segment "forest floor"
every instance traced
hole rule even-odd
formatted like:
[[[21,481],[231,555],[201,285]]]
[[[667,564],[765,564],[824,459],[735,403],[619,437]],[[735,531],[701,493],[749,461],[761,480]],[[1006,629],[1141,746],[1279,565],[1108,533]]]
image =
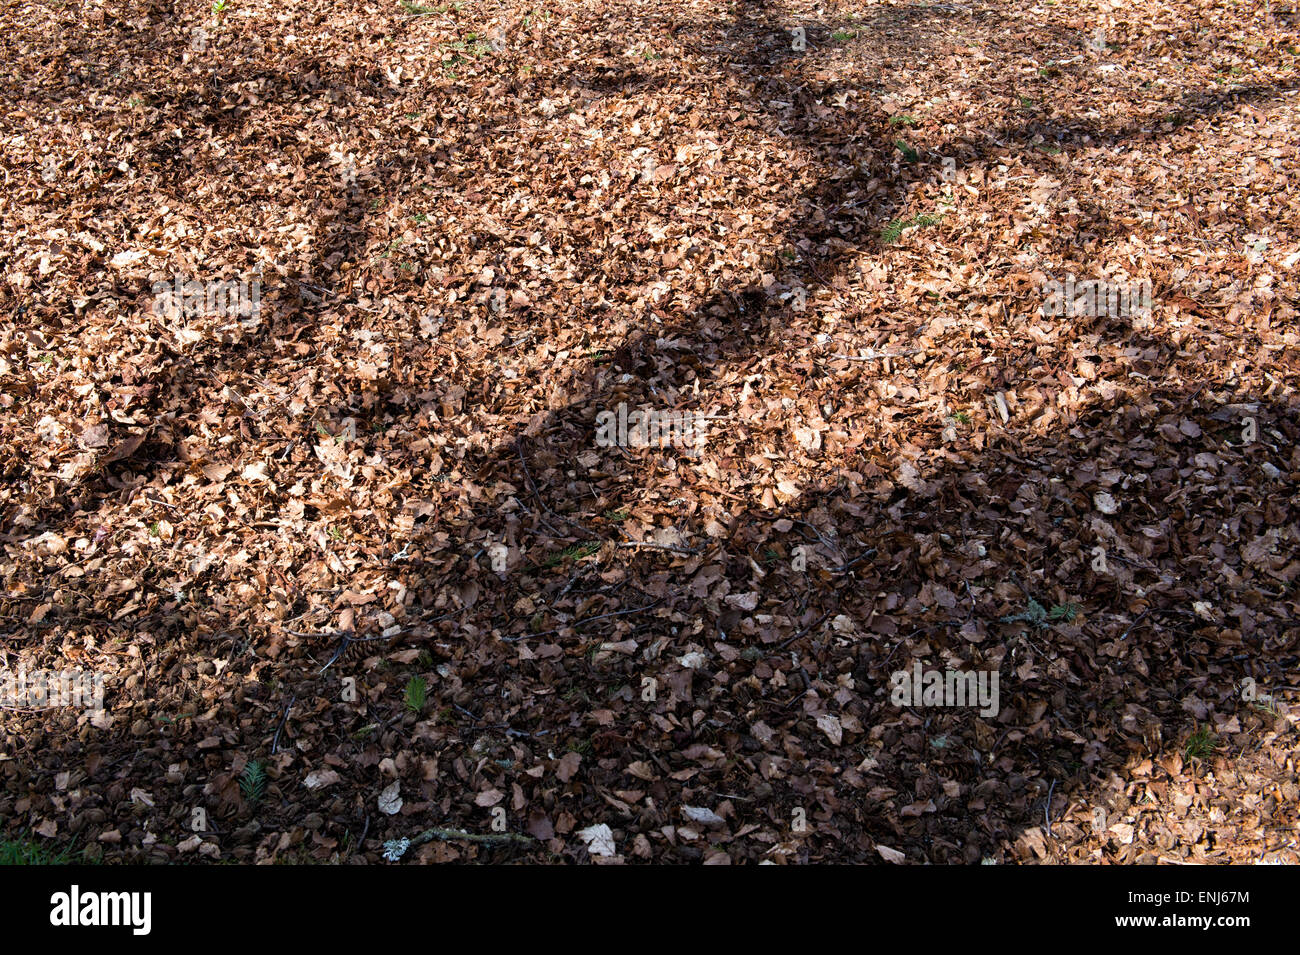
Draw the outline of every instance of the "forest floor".
[[[102,861],[843,863],[1300,862],[1296,771],[1300,696],[1300,405],[1297,166],[1300,23],[1294,2],[776,2],[485,0],[360,3],[28,0],[0,10],[0,672],[97,674],[104,706],[47,708],[7,676],[0,714],[0,836],[12,844]],[[996,706],[898,698],[895,675],[921,669],[998,679]],[[641,415],[687,427],[663,446],[639,440]]]

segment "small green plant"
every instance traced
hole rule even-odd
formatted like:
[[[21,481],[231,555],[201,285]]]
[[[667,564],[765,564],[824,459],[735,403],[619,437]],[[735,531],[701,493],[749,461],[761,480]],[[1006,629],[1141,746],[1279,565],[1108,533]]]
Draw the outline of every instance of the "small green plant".
[[[1054,622],[1073,622],[1076,618],[1081,608],[1077,604],[1071,603],[1067,603],[1062,605],[1055,605],[1048,611],[1048,620]]]
[[[72,851],[71,847],[57,848],[48,848],[43,845],[23,839],[0,839],[0,865],[65,865],[82,863],[81,853]]]
[[[239,787],[246,802],[251,806],[255,807],[261,802],[265,794],[267,778],[264,766],[261,762],[255,760],[248,762],[239,777]]]
[[[228,8],[227,0],[215,0],[211,7],[211,12],[215,15],[225,12]]]
[[[903,114],[892,116],[889,120],[890,126],[898,126],[915,127],[919,125],[919,121],[915,118],[909,115]]]
[[[404,696],[404,703],[407,709],[418,716],[422,713],[427,703],[427,684],[423,676],[412,676],[406,686]]]
[[[999,622],[1006,623],[1022,622],[1031,624],[1038,629],[1046,629],[1054,622],[1072,622],[1078,615],[1080,608],[1077,604],[1069,603],[1058,605],[1053,605],[1050,610],[1046,609],[1036,600],[1029,598],[1026,610],[1020,613],[1001,617]]]
[[[882,242],[887,245],[896,243],[906,229],[914,227],[924,227],[936,224],[940,221],[940,216],[925,214],[906,219],[899,219],[892,222],[882,230],[881,235]]]
[[[958,411],[953,416],[955,420],[962,424],[969,424],[971,419],[970,419],[969,415],[964,412]]]
[[[1208,726],[1202,726],[1194,723],[1194,729],[1187,742],[1184,749],[1185,757],[1192,760],[1204,760],[1211,756],[1217,749],[1217,742],[1216,738]]]
[[[832,35],[833,39],[838,42],[844,42],[853,38],[857,35],[856,31],[837,30]]]
[[[1251,703],[1252,707],[1258,712],[1266,715],[1270,718],[1275,720],[1281,718],[1284,714],[1276,701],[1269,699],[1264,699]]]
[[[895,145],[903,155],[906,161],[910,163],[915,163],[919,161],[919,153],[902,139],[896,139]]]
[[[344,538],[342,531],[337,527],[329,527],[329,536],[336,541],[342,541]]]
[[[172,716],[165,714],[156,714],[153,718],[164,725],[173,725],[182,719],[190,718],[193,714],[183,713],[176,716]]]
[[[1048,627],[1048,614],[1045,608],[1033,598],[1029,598],[1026,610],[1020,613],[1001,617],[999,622],[1006,623],[1022,622],[1031,624],[1037,628],[1042,629]]]
[[[590,555],[599,550],[600,546],[599,542],[594,541],[581,544],[576,544],[548,558],[540,566],[545,569],[556,566],[567,560],[577,560]]]

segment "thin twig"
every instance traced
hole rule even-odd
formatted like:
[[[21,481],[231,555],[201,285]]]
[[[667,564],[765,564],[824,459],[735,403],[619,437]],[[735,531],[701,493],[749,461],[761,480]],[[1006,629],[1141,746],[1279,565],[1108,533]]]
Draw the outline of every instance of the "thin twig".
[[[435,840],[444,841],[453,841],[458,840],[493,845],[516,843],[527,845],[536,841],[533,837],[518,833],[471,833],[461,830],[441,828],[431,828],[410,839],[410,848]]]
[[[828,611],[814,623],[798,632],[793,636],[775,647],[774,650],[780,650],[785,648],[786,646],[820,626],[829,617],[832,611]]]
[[[1120,641],[1125,640],[1128,636],[1147,615],[1152,608],[1148,608],[1142,612],[1119,638]]]
[[[290,711],[296,699],[296,693],[291,699],[285,710],[279,725],[273,739],[271,754],[275,756],[278,746],[278,740],[286,722]]]
[[[876,554],[878,549],[872,548],[857,557],[838,567],[830,568],[830,572],[834,574],[842,574],[848,571],[854,565]]]
[[[522,441],[517,439],[515,443],[516,449],[523,468],[525,477],[539,505],[548,513],[569,525],[583,531],[588,537],[599,540],[604,540],[599,535],[587,528],[567,518],[551,509],[542,498],[529,469],[523,451]]]
[[[892,352],[873,352],[867,355],[859,356],[855,356],[838,353],[831,357],[852,361],[873,361],[922,353],[925,349],[906,349]]]
[[[649,548],[662,550],[684,555],[696,556],[701,552],[696,550],[661,544],[655,542],[639,541],[624,541],[615,543],[618,548]]]
[[[498,638],[503,642],[515,642],[526,639],[535,638],[557,634],[562,630],[575,628],[597,620],[641,612],[652,608],[663,602],[664,598],[661,597],[655,601],[644,606],[588,617],[580,621],[576,621],[563,627],[537,633],[521,635],[516,637],[504,637]]]

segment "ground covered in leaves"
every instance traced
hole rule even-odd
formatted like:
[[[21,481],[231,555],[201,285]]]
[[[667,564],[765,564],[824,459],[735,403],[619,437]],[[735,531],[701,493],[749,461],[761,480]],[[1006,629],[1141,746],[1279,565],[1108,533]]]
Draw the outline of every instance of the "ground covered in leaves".
[[[1296,165],[1300,20],[1290,2],[705,2],[701,0],[335,2],[26,0],[0,11],[0,547],[0,667],[102,673],[104,712],[11,706],[0,712],[0,822],[3,838],[106,861],[481,862],[1296,862],[1300,500]],[[914,667],[998,672],[1000,711],[893,704],[889,676]],[[619,406],[708,416],[699,447],[624,447],[598,441],[598,416]],[[1152,290],[1150,314],[1044,315],[1044,284],[1072,277]],[[155,291],[176,279],[261,281],[254,314],[177,314]]]

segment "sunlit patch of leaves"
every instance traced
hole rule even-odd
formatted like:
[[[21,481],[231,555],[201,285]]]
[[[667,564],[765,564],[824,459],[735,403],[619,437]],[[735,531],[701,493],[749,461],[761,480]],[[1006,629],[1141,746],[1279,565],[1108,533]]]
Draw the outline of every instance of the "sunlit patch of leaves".
[[[427,7],[409,0],[401,0],[400,4],[407,13],[414,16],[424,16],[446,12],[447,7],[443,6],[437,7]]]

